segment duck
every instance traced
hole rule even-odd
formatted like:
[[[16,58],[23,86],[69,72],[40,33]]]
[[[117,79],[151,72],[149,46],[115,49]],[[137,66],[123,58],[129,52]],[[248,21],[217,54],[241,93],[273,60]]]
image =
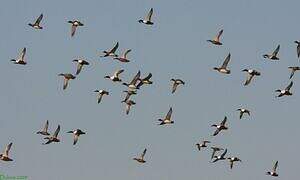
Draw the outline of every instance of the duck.
[[[272,171],[269,171],[265,174],[276,177],[278,176],[278,173],[276,172],[278,165],[278,161],[276,161],[273,167]]]
[[[134,90],[138,89],[136,83],[137,85],[137,82],[140,78],[140,71],[138,71],[138,72],[134,77],[129,84],[124,82],[125,83],[121,83],[126,86],[131,90],[129,91],[136,91]]]
[[[237,157],[229,157],[227,158],[229,161],[230,165],[230,169],[234,168],[233,167],[234,162],[242,162],[241,159],[240,159]]]
[[[26,51],[26,47],[24,47],[21,52],[20,57],[17,59],[11,59],[12,62],[14,62],[14,64],[26,65],[27,63],[25,60]]]
[[[123,72],[125,71],[122,69],[117,71],[112,75],[114,76],[108,76],[108,75],[103,78],[106,78],[112,80],[114,82],[121,82],[122,81],[119,77],[119,75]]]
[[[69,73],[61,73],[57,76],[63,76],[64,78],[63,90],[65,90],[67,88],[69,80],[71,79],[75,79],[76,77],[73,75]]]
[[[209,141],[204,140],[204,141],[201,142],[203,143],[197,143],[196,145],[199,151],[202,150],[200,149],[208,146],[206,144],[211,142]]]
[[[128,53],[131,52],[131,49],[126,50],[120,57],[113,57],[113,59],[117,60],[124,63],[130,62],[130,61],[127,57]]]
[[[44,145],[49,144],[53,142],[60,142],[60,139],[57,137],[60,130],[60,126],[59,124],[56,130],[52,136],[45,137],[44,139],[45,139],[49,140],[45,143],[44,144]]]
[[[144,157],[147,151],[147,149],[145,148],[141,155],[139,156],[141,157],[136,157],[132,159],[140,163],[145,163],[146,161],[145,162]]]
[[[9,157],[9,152],[11,148],[12,144],[12,142],[10,143],[6,146],[5,151],[1,154],[0,155],[0,159],[3,161],[12,161],[14,160]]]
[[[164,119],[158,119],[159,122],[160,120],[160,124],[157,125],[165,125],[172,124],[175,122],[171,120],[172,112],[172,108],[171,106],[167,114]]]
[[[271,60],[279,60],[279,58],[277,56],[278,53],[280,48],[280,45],[278,45],[275,50],[274,50],[272,54],[264,54],[263,57],[266,58],[270,59]]]
[[[217,151],[221,151],[225,149],[222,148],[213,146],[213,147],[210,148],[213,150],[211,157],[211,160],[214,158],[215,154]]]
[[[289,67],[287,68],[291,69],[291,73],[289,79],[291,79],[294,75],[295,72],[299,70],[300,70],[300,67],[298,66],[292,66],[294,67]]]
[[[126,115],[128,115],[131,108],[131,106],[137,104],[132,100],[129,99],[123,103],[127,104],[126,105]]]
[[[145,18],[143,19],[141,19],[137,22],[142,23],[148,25],[153,25],[154,24],[151,20],[153,12],[153,8],[151,8],[149,12]]]
[[[77,27],[82,26],[84,26],[84,24],[77,20],[73,20],[75,21],[68,21],[68,23],[72,24],[71,31],[71,36],[72,38],[75,34]]]
[[[79,129],[75,129],[77,130],[69,131],[66,133],[72,133],[74,137],[73,145],[77,145],[76,144],[78,140],[80,135],[86,134],[86,133]]]
[[[300,55],[300,42],[298,41],[294,41],[297,45],[297,56],[299,59]]]
[[[215,67],[212,69],[216,70],[221,73],[226,74],[230,74],[231,71],[228,69],[227,68],[229,62],[231,57],[231,56],[230,52],[225,59],[221,67]]]
[[[225,156],[227,152],[227,149],[225,149],[225,150],[222,154],[218,156],[214,156],[215,159],[212,161],[214,163],[220,160],[225,160],[226,159]]]
[[[119,56],[115,53],[119,46],[119,42],[117,42],[113,48],[107,51],[103,51],[104,55],[100,56],[101,57],[106,57],[110,56],[111,57],[117,57]]]
[[[122,92],[126,92],[126,96],[124,100],[120,102],[122,102],[123,103],[127,101],[132,95],[136,95],[137,93],[134,91],[126,91],[128,90]]]
[[[223,33],[223,29],[221,29],[218,33],[216,37],[215,35],[215,38],[211,40],[206,40],[209,42],[215,45],[222,45],[221,41],[220,43],[220,38]]]
[[[239,119],[241,119],[245,113],[249,115],[250,117],[250,111],[246,109],[242,108],[240,108],[236,110],[240,112]]]
[[[89,62],[83,59],[75,59],[71,62],[76,62],[77,63],[77,67],[76,74],[77,76],[81,71],[83,66],[85,65],[89,65]]]
[[[43,14],[41,14],[32,25],[32,23],[27,24],[30,26],[34,28],[35,29],[43,29],[42,25],[41,27],[40,24],[40,23],[43,17]]]
[[[105,95],[109,95],[109,92],[104,90],[97,90],[93,91],[98,93],[97,100],[98,105],[101,101],[103,96]]]
[[[180,79],[176,79],[172,78],[171,81],[173,82],[172,89],[172,94],[174,94],[177,89],[178,85],[185,85],[185,82],[184,81]]]
[[[244,84],[244,86],[245,86],[249,85],[254,76],[259,76],[262,74],[256,70],[252,69],[244,69],[241,71],[245,72],[249,73],[248,74],[247,78]]]
[[[218,135],[220,131],[225,130],[227,130],[229,128],[225,125],[227,120],[227,116],[225,116],[224,120],[219,124],[214,124],[210,126],[215,127],[217,128],[214,133],[213,136],[214,136]]]
[[[50,134],[48,132],[49,121],[47,120],[45,125],[43,129],[42,130],[37,132],[37,134],[46,135],[44,136],[49,136]]]
[[[153,84],[153,81],[150,80],[152,76],[152,73],[149,73],[145,78],[141,79],[138,80],[141,82],[138,83],[137,88],[138,90],[142,85],[147,84]]]
[[[279,92],[279,95],[275,97],[281,97],[285,95],[287,96],[291,96],[292,94],[290,91],[290,90],[293,85],[293,81],[291,81],[289,85],[283,90],[278,89],[274,92]]]

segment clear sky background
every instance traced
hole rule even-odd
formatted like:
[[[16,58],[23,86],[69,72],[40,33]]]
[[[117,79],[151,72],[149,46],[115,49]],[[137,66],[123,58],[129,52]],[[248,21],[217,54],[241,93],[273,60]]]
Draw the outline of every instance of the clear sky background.
[[[300,39],[299,12],[300,1],[292,0],[285,1],[279,0],[268,1],[254,0],[201,1],[197,0],[149,1],[139,0],[40,1],[34,0],[2,0],[0,8],[1,27],[0,32],[0,81],[2,85],[0,93],[1,122],[0,129],[0,149],[4,149],[9,142],[14,142],[10,154],[14,162],[0,162],[0,172],[7,175],[27,175],[29,179],[60,180],[104,179],[143,180],[161,179],[166,180],[196,179],[219,180],[239,180],[267,179],[265,172],[271,169],[275,160],[279,161],[279,179],[297,179],[299,168],[299,127],[300,73],[294,76],[293,96],[276,99],[274,89],[285,88],[289,83],[289,66],[299,65],[294,40]],[[143,87],[133,99],[137,103],[126,117],[124,104],[120,103],[124,95],[125,86],[102,78],[123,67],[125,71],[120,77],[125,81],[129,81],[140,69],[143,77],[152,71],[154,84]],[[228,162],[209,163],[211,153],[210,149],[198,152],[194,143],[207,139],[214,144],[228,149],[228,155],[240,157],[243,161],[230,170]],[[119,53],[128,48],[133,49],[129,55],[131,62],[126,64],[99,58],[101,51],[112,47],[118,41]],[[56,76],[60,73],[75,73],[76,67],[72,60],[79,57],[85,58],[92,64],[84,68],[79,76],[69,84],[68,90],[62,91],[63,78]],[[60,137],[62,142],[43,146],[43,138],[35,133],[42,128],[46,120],[50,122],[49,129],[52,134],[59,123],[61,127]],[[229,76],[218,73],[212,68],[220,65],[230,51],[232,57],[229,67],[232,72]],[[240,71],[245,68],[254,68],[261,72],[261,76],[256,78],[248,87],[242,86],[247,74]],[[211,136],[214,130],[210,125],[221,121],[227,115],[229,130],[215,137]],[[171,105],[173,109],[174,125],[165,127],[157,126],[157,119],[164,117]],[[9,60],[18,56],[23,47],[27,47],[26,66],[14,65]],[[262,54],[272,52],[279,43],[281,47],[279,54],[280,61],[272,62],[262,58]],[[72,135],[65,132],[77,128],[84,130],[88,133],[82,136],[76,146],[72,145]],[[146,15],[152,6],[154,10],[153,18],[154,26],[150,27],[136,22]],[[79,19],[86,26],[78,28],[74,38],[70,38],[70,25],[66,21]],[[205,41],[213,38],[221,28],[225,29],[222,38],[223,46],[217,47]],[[181,78],[186,82],[186,86],[180,86],[175,94],[171,94],[171,78]],[[45,14],[42,22],[43,30],[35,30],[27,25],[38,17],[41,13]],[[110,91],[110,96],[104,97],[102,104],[97,104],[95,89],[104,89]],[[144,148],[149,148],[145,158],[148,163],[140,165],[131,159],[140,154]],[[235,110],[241,106],[251,110],[251,118],[238,119],[239,113]]]

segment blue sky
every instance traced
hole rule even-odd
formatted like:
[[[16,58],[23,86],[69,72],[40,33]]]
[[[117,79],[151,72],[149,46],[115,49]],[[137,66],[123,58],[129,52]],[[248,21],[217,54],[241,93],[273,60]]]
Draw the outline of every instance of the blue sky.
[[[271,169],[275,160],[279,161],[279,178],[290,179],[297,178],[298,163],[299,135],[298,106],[300,95],[297,91],[300,87],[298,81],[300,74],[294,76],[293,96],[275,99],[275,89],[286,87],[290,81],[288,66],[299,65],[294,40],[300,40],[298,20],[300,2],[292,0],[286,1],[250,1],[242,0],[216,1],[176,0],[172,1],[114,0],[64,1],[6,0],[1,2],[0,17],[2,22],[0,48],[0,80],[2,84],[0,96],[0,105],[2,116],[0,131],[0,148],[4,149],[9,142],[14,142],[10,154],[14,162],[0,162],[1,172],[7,175],[26,175],[31,179],[57,180],[70,179],[110,179],[139,180],[162,179],[169,180],[190,179],[229,180],[242,178],[246,180],[272,178],[265,176],[265,172]],[[129,81],[140,69],[143,77],[151,72],[153,76],[154,85],[145,87],[133,98],[137,103],[126,117],[124,104],[120,103],[124,95],[125,86],[110,81],[102,77],[122,68],[126,70],[121,76],[124,81]],[[208,138],[214,144],[228,149],[228,154],[239,157],[244,161],[230,171],[228,162],[209,163],[211,150],[207,149],[202,152],[197,152],[195,143]],[[128,48],[133,49],[129,56],[132,62],[125,64],[99,58],[101,51],[112,47],[118,41],[120,45],[118,53]],[[85,58],[92,64],[83,69],[80,75],[70,83],[66,91],[62,90],[62,78],[57,76],[60,73],[75,72],[76,66],[71,60],[79,57]],[[49,129],[52,133],[59,123],[61,127],[60,137],[63,142],[42,146],[43,139],[35,134],[44,124],[47,119],[50,123]],[[214,130],[210,125],[220,121],[227,115],[229,130],[216,137],[211,136]],[[245,68],[255,68],[263,74],[246,87],[242,85],[247,76],[241,70]],[[221,65],[225,56],[231,52],[230,75],[224,75],[216,72],[211,68]],[[171,105],[173,109],[173,119],[176,123],[171,126],[163,127],[157,126],[157,119],[164,117]],[[9,60],[17,57],[23,46],[27,48],[26,58],[28,65],[24,66],[14,65]],[[280,62],[271,62],[262,58],[262,54],[272,52],[279,43],[281,47],[279,54]],[[72,135],[65,133],[78,127],[88,133],[81,137],[77,145],[72,147]],[[152,6],[154,26],[150,27],[136,22],[144,16]],[[70,26],[66,21],[79,19],[86,26],[78,28],[74,38],[70,38]],[[225,45],[218,47],[209,44],[206,40],[213,38],[220,29],[224,29],[222,40]],[[41,13],[45,14],[41,25],[45,28],[39,32],[26,25],[36,19]],[[171,78],[180,78],[186,82],[175,94],[171,94]],[[97,104],[94,89],[107,89],[111,95],[104,98],[102,104]],[[145,157],[148,163],[141,165],[131,159],[140,154],[145,147],[149,149]],[[240,106],[251,110],[251,116],[239,121],[237,110]]]

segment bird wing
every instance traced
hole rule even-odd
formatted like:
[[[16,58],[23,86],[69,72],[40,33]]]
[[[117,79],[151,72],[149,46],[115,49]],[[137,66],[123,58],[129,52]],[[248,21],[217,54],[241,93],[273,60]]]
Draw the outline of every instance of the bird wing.
[[[223,157],[226,155],[227,151],[227,149],[225,149],[225,151],[220,155]]]
[[[53,135],[53,137],[56,137],[56,139],[60,130],[60,126],[59,124],[56,130]]]
[[[251,74],[249,75],[248,75],[246,80],[244,84],[245,86],[250,84],[251,81],[254,76],[255,75]]]
[[[172,88],[172,93],[174,93],[176,91],[178,84],[174,81]]]
[[[223,29],[221,29],[218,33],[216,37],[214,38],[214,42],[215,41],[219,42],[221,36],[223,32]]]
[[[273,168],[273,172],[276,172],[276,170],[278,166],[278,161],[276,161]]]
[[[147,149],[145,148],[141,155],[141,157],[143,160],[146,153]]]
[[[211,161],[215,155],[216,150],[214,148],[211,156]]]
[[[130,105],[126,105],[126,114],[129,114],[130,109]]]
[[[65,90],[66,89],[68,85],[68,81],[70,81],[68,79],[64,78],[63,90]]]
[[[289,91],[293,84],[293,81],[291,81],[289,85],[284,89],[287,91]]]
[[[140,77],[140,71],[138,71],[138,72],[134,77],[130,83],[131,85],[135,85],[137,81]]]
[[[115,46],[108,52],[112,53],[116,53],[115,52],[118,48],[119,44],[118,41]]]
[[[77,75],[81,72],[83,65],[84,64],[78,63],[77,67],[76,74]]]
[[[291,70],[290,79],[294,76],[295,70],[293,69]]]
[[[99,94],[98,96],[97,103],[99,104],[101,102],[103,94]]]
[[[219,130],[221,129],[217,128],[214,133],[213,136],[215,136],[221,131]]]
[[[72,24],[71,31],[71,36],[72,38],[75,34],[77,26],[73,25]]]
[[[127,57],[127,54],[132,51],[130,50],[132,49],[129,49],[125,51],[123,55],[123,56],[126,60]]]
[[[280,46],[279,44],[272,54],[273,56],[277,56],[278,53],[280,48]]]
[[[223,126],[224,126],[227,120],[227,116],[225,116],[223,121],[222,121],[220,125]]]
[[[73,144],[74,146],[77,142],[79,137],[78,135],[74,135],[74,139]]]
[[[25,59],[24,59],[26,52],[26,48],[24,47],[21,53],[20,57],[21,61],[24,61],[25,63]]]
[[[241,110],[240,113],[239,119],[241,119],[243,115],[243,112]]]
[[[153,12],[153,8],[151,8],[145,19],[147,21],[151,21],[152,16]]]
[[[171,120],[172,111],[172,107],[170,107],[170,108],[165,118],[165,119],[170,120]]]
[[[123,71],[124,73],[124,69],[123,69],[116,71],[114,74],[115,77],[118,77]]]
[[[300,44],[298,44],[297,47],[297,56],[299,59],[300,55]]]
[[[43,131],[46,132],[48,131],[49,121],[47,120],[45,125]]]
[[[4,152],[4,156],[8,157],[10,149],[11,149],[12,143],[11,143],[7,145]]]
[[[229,53],[227,57],[225,59],[221,67],[222,68],[224,68],[224,70],[227,66],[230,60],[231,54]]]
[[[41,14],[36,20],[34,24],[35,24],[39,25],[43,17],[43,14]]]
[[[230,160],[229,163],[230,161],[230,169],[234,168],[233,167],[233,161]]]

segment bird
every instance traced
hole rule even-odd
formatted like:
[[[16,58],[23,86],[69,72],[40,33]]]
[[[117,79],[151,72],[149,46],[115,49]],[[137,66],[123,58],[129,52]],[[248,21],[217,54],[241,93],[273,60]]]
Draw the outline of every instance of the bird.
[[[224,119],[220,124],[214,124],[210,126],[215,127],[217,128],[214,133],[213,136],[217,136],[215,135],[219,134],[219,132],[223,130],[227,130],[229,128],[225,125],[227,120],[227,119],[226,115]]]
[[[138,83],[137,88],[138,90],[142,85],[147,84],[152,84],[154,83],[150,80],[152,76],[152,73],[149,73],[145,78],[141,79],[138,80],[141,82]]]
[[[45,139],[49,140],[45,143],[44,142],[44,146],[46,144],[49,144],[53,142],[60,142],[60,139],[57,137],[60,130],[60,126],[59,124],[56,130],[52,136],[45,137],[44,139]]]
[[[140,75],[140,71],[138,71],[136,75],[134,77],[129,84],[124,82],[125,83],[121,83],[124,85],[128,87],[130,91],[135,91],[137,88],[137,84],[136,86],[138,79],[139,81]]]
[[[278,89],[274,92],[279,92],[279,95],[275,97],[281,97],[285,95],[290,96],[293,94],[290,92],[290,89],[293,85],[293,81],[291,81],[289,85],[283,90]]]
[[[245,113],[249,115],[250,117],[250,111],[246,109],[242,108],[240,108],[236,110],[240,112],[239,118],[240,120],[243,116],[244,113],[245,115]]]
[[[245,72],[249,73],[248,74],[247,78],[244,84],[244,86],[245,86],[249,85],[254,76],[259,76],[262,74],[256,70],[252,69],[244,69],[241,71]]]
[[[211,160],[214,158],[215,154],[217,151],[221,151],[225,149],[217,147],[213,146],[215,147],[211,147],[211,148],[213,151],[211,156]]]
[[[270,59],[271,60],[279,60],[279,58],[277,56],[278,53],[280,48],[280,45],[278,45],[275,50],[274,50],[272,54],[264,54],[263,57],[266,58]]]
[[[287,68],[291,69],[291,73],[289,79],[291,79],[294,75],[295,72],[299,70],[300,70],[300,67],[299,66],[295,66],[293,67],[289,67]]]
[[[32,25],[32,23],[27,24],[30,26],[34,28],[35,29],[43,29],[42,25],[41,27],[40,24],[40,23],[43,17],[43,14],[41,14]]]
[[[138,94],[134,91],[124,91],[122,92],[126,92],[126,96],[124,100],[120,102],[122,102],[122,103],[127,101],[131,96],[131,95],[135,95]]]
[[[72,133],[74,138],[73,145],[77,145],[76,144],[78,140],[80,135],[86,134],[86,133],[79,129],[75,129],[77,130],[69,131],[66,133]]]
[[[64,78],[63,90],[65,90],[67,88],[69,80],[71,79],[75,79],[76,77],[73,75],[69,73],[61,73],[57,76],[63,76]]]
[[[216,70],[221,73],[226,74],[230,74],[231,71],[228,69],[227,68],[229,62],[231,57],[231,56],[230,52],[227,57],[225,59],[221,67],[215,67],[212,69]]]
[[[123,103],[127,104],[126,105],[126,114],[128,115],[131,108],[131,106],[137,104],[132,100],[129,99]]]
[[[171,120],[172,112],[172,108],[171,106],[167,114],[164,119],[159,119],[157,120],[161,122],[161,123],[157,125],[163,125],[172,124],[175,122]]]
[[[234,168],[233,167],[234,162],[239,162],[237,161],[242,162],[241,159],[240,159],[237,157],[229,157],[227,158],[229,161],[230,165],[230,169]]]
[[[98,105],[101,101],[103,96],[105,95],[109,95],[109,92],[104,90],[97,90],[93,91],[98,93],[97,100]]]
[[[82,26],[84,26],[84,24],[77,20],[73,20],[75,21],[68,21],[68,23],[72,24],[71,31],[71,36],[72,38],[75,34],[77,27]]]
[[[99,57],[109,57],[107,56],[113,57],[117,57],[119,56],[115,53],[119,46],[119,42],[117,42],[113,48],[107,51],[101,51],[105,54]]]
[[[113,59],[117,60],[124,63],[130,62],[130,61],[127,57],[128,53],[131,52],[131,49],[126,50],[120,57],[113,57]]]
[[[141,19],[137,22],[142,23],[148,25],[153,25],[154,24],[151,20],[153,12],[153,8],[151,8],[149,12],[145,18],[143,19]]]
[[[123,72],[125,71],[122,69],[117,71],[112,75],[114,76],[108,76],[108,75],[103,78],[106,78],[112,80],[114,82],[121,82],[122,81],[119,77],[119,75]]]
[[[227,149],[225,149],[225,150],[222,154],[218,156],[214,156],[215,159],[212,161],[213,163],[218,161],[221,160],[225,160],[226,159],[225,156],[227,152]]]
[[[185,82],[183,80],[179,79],[171,79],[172,83],[173,81],[172,90],[172,94],[176,92],[175,91],[177,90],[178,85],[185,85]]]
[[[144,157],[147,151],[147,149],[145,148],[140,157],[136,157],[132,159],[140,163],[145,163],[146,161],[145,162]]]
[[[299,59],[300,55],[300,42],[298,41],[294,41],[297,45],[297,56]]]
[[[220,38],[223,33],[223,29],[221,29],[218,33],[216,37],[215,35],[215,38],[211,40],[206,40],[209,42],[210,42],[215,45],[222,45],[221,41],[220,43]]]
[[[276,172],[278,165],[278,161],[276,161],[273,167],[272,171],[269,171],[265,174],[276,177],[278,176],[278,173]]]
[[[202,150],[200,149],[208,146],[206,144],[211,142],[209,141],[204,140],[204,141],[201,142],[203,143],[197,143],[196,145],[199,151]]]
[[[14,160],[9,157],[9,152],[11,148],[12,144],[12,142],[8,144],[5,149],[3,153],[4,154],[0,154],[0,159],[3,161],[12,161]]]
[[[42,130],[37,132],[37,134],[46,135],[44,136],[49,136],[50,134],[48,132],[49,121],[47,120],[45,125],[43,129]]]
[[[25,60],[26,48],[24,47],[21,53],[19,58],[17,59],[11,59],[12,62],[14,62],[14,64],[26,65],[27,63]]]
[[[77,63],[77,67],[76,74],[77,76],[81,71],[83,66],[85,65],[89,65],[89,62],[85,61],[87,60],[81,59],[75,59],[71,62],[76,62]]]

